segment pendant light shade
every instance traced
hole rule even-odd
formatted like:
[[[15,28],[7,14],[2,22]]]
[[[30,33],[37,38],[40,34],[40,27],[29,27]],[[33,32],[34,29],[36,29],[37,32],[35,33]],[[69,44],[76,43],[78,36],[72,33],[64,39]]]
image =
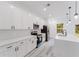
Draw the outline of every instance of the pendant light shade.
[[[77,19],[78,19],[78,15],[77,8],[77,1],[75,1],[75,11],[74,18]]]
[[[74,18],[77,19],[78,19],[78,13],[75,13]]]

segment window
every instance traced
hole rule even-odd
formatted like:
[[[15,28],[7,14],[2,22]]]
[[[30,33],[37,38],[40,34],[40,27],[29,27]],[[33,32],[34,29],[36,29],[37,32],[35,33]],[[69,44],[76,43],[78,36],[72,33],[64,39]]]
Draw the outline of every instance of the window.
[[[57,33],[63,33],[63,23],[59,23],[58,25],[57,23]]]
[[[75,25],[75,33],[78,34],[79,34],[79,24],[77,25]]]

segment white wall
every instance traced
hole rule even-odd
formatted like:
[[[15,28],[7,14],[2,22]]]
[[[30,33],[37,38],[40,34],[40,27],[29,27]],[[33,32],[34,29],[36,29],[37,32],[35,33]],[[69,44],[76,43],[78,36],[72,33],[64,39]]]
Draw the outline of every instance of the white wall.
[[[48,24],[50,33],[50,38],[55,38],[56,34],[56,24],[57,20],[53,18],[49,18],[48,20]]]
[[[14,25],[16,29],[27,29],[28,27],[32,28],[33,24],[34,23],[38,23],[40,26],[41,24],[40,29],[42,25],[46,23],[45,22],[44,20],[40,18],[35,15],[34,15],[29,12],[19,8],[15,6],[12,6],[12,5],[5,2],[0,2],[0,29],[10,29],[12,25],[13,26]],[[30,14],[30,15],[29,16],[29,14]]]
[[[56,28],[56,24],[59,23],[64,23],[64,29],[68,30],[67,31],[67,36],[65,37],[60,37],[56,39],[71,41],[76,42],[79,42],[79,36],[78,38],[75,34],[75,24],[79,24],[79,20],[77,18],[77,20],[73,18],[70,20],[72,20],[70,24],[67,24],[68,21],[65,17],[64,19],[60,18],[52,18],[47,20],[50,22],[48,22],[50,30],[50,37],[55,38],[57,37]]]
[[[78,37],[75,35],[75,24],[79,24],[79,18],[77,20],[76,19],[74,19],[74,13],[75,13],[75,4],[74,4],[75,2],[61,2],[59,3],[58,1],[57,4],[54,6],[55,8],[52,9],[53,14],[52,17],[55,17],[52,19],[52,18],[49,19],[48,20],[50,20],[51,24],[49,24],[49,27],[50,27],[50,33],[51,35],[50,36],[54,38],[56,37],[56,24],[55,23],[54,24],[52,23],[53,21],[57,21],[57,23],[63,22],[65,24],[64,26],[65,26],[65,28],[67,30],[67,36],[66,37],[62,37],[58,39],[67,40],[67,41],[74,41],[74,42],[79,42],[79,37]],[[71,15],[70,16],[71,16],[71,20],[73,21],[70,24],[66,25],[68,20],[67,17],[66,13],[68,13],[69,11],[68,9],[69,6],[71,6]],[[77,8],[78,10],[77,10],[79,14],[79,7]],[[59,6],[59,9],[58,9]],[[79,4],[78,5],[79,6]],[[79,17],[79,16],[78,17]]]

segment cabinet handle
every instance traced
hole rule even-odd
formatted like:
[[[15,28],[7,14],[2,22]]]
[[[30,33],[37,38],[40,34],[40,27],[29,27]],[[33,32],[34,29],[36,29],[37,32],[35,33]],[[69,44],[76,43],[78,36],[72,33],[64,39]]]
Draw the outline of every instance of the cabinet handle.
[[[6,48],[11,48],[13,46],[10,46]]]
[[[18,51],[19,49],[19,47],[17,47],[16,46],[15,51]]]
[[[21,44],[25,43],[23,42],[19,43]]]
[[[34,43],[34,41],[31,42]]]

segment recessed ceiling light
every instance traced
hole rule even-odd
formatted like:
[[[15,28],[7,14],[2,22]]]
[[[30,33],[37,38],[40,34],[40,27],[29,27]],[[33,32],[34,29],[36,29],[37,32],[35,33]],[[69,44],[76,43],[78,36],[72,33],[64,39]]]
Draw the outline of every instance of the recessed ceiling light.
[[[46,11],[47,9],[48,8],[44,8],[43,11]]]
[[[14,8],[13,4],[12,6],[11,4],[10,8]]]
[[[30,16],[31,16],[30,12],[29,15]]]

